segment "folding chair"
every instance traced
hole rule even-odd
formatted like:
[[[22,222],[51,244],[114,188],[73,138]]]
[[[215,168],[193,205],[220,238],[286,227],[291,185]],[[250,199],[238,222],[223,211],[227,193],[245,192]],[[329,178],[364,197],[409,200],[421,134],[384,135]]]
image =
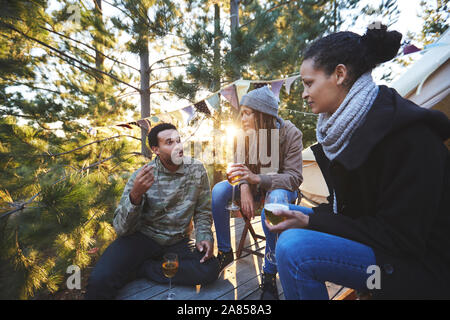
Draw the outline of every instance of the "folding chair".
[[[245,215],[241,213],[242,218],[243,218],[245,223],[244,227],[240,240],[237,252],[236,255],[239,259],[243,251],[252,254],[262,257],[264,257],[264,254],[258,251],[249,249],[250,248],[244,248],[244,244],[247,237],[248,231],[249,231],[255,242],[259,239],[264,240],[266,239],[265,236],[260,235],[255,232],[252,226],[251,222]]]

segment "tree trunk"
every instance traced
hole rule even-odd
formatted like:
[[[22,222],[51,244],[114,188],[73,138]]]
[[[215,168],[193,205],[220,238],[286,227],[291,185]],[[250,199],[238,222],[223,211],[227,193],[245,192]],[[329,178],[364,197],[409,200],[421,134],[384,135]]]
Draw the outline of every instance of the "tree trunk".
[[[337,32],[337,5],[336,0],[333,0],[333,16],[334,20],[333,25],[333,32]]]
[[[239,28],[239,6],[240,0],[230,0],[230,13],[231,45],[231,51],[233,52],[236,48],[236,44],[235,35]],[[234,63],[233,68],[233,80],[236,80],[240,78],[240,67],[238,63]]]
[[[100,34],[98,30],[93,33],[95,53],[95,66],[98,70],[102,70],[103,72],[103,62],[105,61],[105,57],[101,54],[103,49],[101,45],[102,44],[102,40]],[[94,10],[95,14],[101,22],[102,27],[103,25],[102,0],[94,0]],[[98,83],[103,83],[104,79],[103,80],[103,75],[99,73],[99,74],[96,75],[95,80]]]
[[[98,44],[102,42],[100,39],[99,35],[97,34],[98,35],[94,35],[94,46],[96,50],[95,61],[96,65],[96,69],[103,70],[104,57],[101,53],[102,48],[100,48]],[[94,8],[97,17],[101,20],[102,20],[102,26],[103,24],[102,4],[102,0],[92,0],[94,1],[95,9]],[[99,77],[101,77],[101,83],[103,79],[104,78],[100,74]]]
[[[216,2],[214,5],[214,42],[213,71],[214,83],[212,92],[217,92],[220,88],[220,78],[221,66],[220,45],[221,41],[220,26],[220,7]],[[223,151],[217,147],[221,144],[216,141],[221,137],[216,136],[220,129],[221,109],[220,106],[218,112],[217,110],[217,115],[214,119],[213,125],[215,134],[213,136],[213,154],[215,160],[219,157],[216,157],[217,153]],[[213,186],[222,180],[222,173],[219,168],[217,163],[214,160],[213,181]]]
[[[230,0],[230,16],[231,28],[231,32],[232,34],[238,29],[239,25],[239,6],[240,0]]]
[[[141,118],[145,118],[150,116],[150,79],[149,58],[148,41],[146,37],[143,36],[141,48],[142,48],[139,56],[140,60],[140,86],[141,108]],[[142,128],[141,131],[141,151],[145,156],[149,158],[151,157],[151,153],[147,145],[147,138],[148,132]]]

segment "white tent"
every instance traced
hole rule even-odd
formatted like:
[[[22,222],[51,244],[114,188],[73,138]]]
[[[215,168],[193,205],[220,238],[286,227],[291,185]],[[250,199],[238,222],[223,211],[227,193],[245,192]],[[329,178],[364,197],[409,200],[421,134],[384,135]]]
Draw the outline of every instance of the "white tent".
[[[429,46],[429,49],[425,50],[422,57],[417,61],[401,76],[390,85],[394,88],[404,97],[425,108],[430,108],[440,110],[450,117],[450,30],[449,28],[435,43]]]
[[[327,197],[329,194],[327,186],[320,169],[316,161],[313,153],[310,148],[307,148],[302,151],[303,163],[303,182],[300,188],[301,191],[304,196],[302,205],[311,206],[315,205],[315,203],[322,203],[327,202]],[[308,201],[308,199],[312,201]]]
[[[394,82],[390,86],[394,88],[404,97],[425,108],[430,108],[440,110],[450,118],[450,28],[432,45],[424,52],[422,57],[417,61],[402,75]],[[326,199],[329,194],[326,184],[311,149],[308,148],[302,151],[303,157],[303,173],[304,181],[300,187],[301,191],[306,198],[318,203],[323,203],[328,201]],[[315,204],[303,199],[302,205],[311,206]],[[450,146],[449,141],[447,141],[447,146]]]

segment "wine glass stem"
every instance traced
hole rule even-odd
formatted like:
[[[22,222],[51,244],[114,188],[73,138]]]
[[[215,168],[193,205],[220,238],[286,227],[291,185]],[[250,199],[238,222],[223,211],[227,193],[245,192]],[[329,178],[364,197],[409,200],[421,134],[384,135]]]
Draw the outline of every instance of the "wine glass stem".
[[[234,204],[235,194],[235,185],[233,185],[232,188],[232,206]]]

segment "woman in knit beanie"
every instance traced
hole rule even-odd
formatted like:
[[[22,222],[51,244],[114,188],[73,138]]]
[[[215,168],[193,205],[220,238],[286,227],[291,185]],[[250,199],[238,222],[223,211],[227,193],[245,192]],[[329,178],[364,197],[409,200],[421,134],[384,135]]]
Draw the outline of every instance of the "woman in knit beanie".
[[[240,200],[241,213],[251,220],[254,216],[255,203],[261,202],[267,192],[285,194],[291,204],[296,201],[297,191],[303,179],[302,174],[302,132],[289,121],[285,121],[278,116],[278,99],[267,85],[249,92],[240,99],[240,117],[243,131],[246,135],[257,134],[254,140],[256,144],[254,149],[246,146],[243,164],[235,165],[229,173],[229,177],[240,176],[240,187],[236,189],[236,195]],[[221,271],[234,260],[230,239],[230,230],[229,213],[225,207],[232,197],[232,187],[226,180],[214,185],[212,192],[212,210],[216,231],[219,252],[218,257]],[[278,299],[278,291],[276,285],[276,277],[277,269],[275,264],[268,259],[266,255],[263,271],[262,282],[262,299]],[[261,216],[264,231],[266,235],[266,253],[275,253],[276,235],[268,231],[265,224],[264,209]],[[260,159],[261,150],[270,150],[271,161],[280,163],[274,168],[274,162],[266,165]],[[259,136],[267,133],[267,146],[261,146]],[[280,139],[272,139],[272,133],[276,137]],[[246,137],[237,137],[243,139],[244,142]],[[269,169],[273,172],[265,172]]]

